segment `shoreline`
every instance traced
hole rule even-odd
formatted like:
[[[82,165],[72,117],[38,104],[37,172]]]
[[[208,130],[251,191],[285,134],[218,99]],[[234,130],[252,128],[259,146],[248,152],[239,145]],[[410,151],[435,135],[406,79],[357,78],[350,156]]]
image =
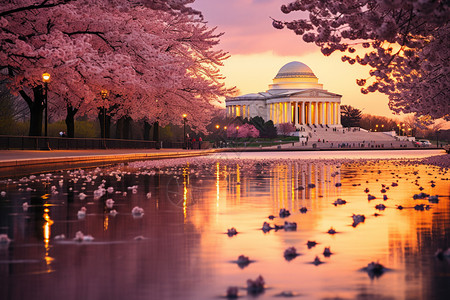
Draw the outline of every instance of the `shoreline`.
[[[403,150],[439,150],[439,148],[396,148],[392,149],[382,148],[281,148],[249,148],[226,148],[199,150],[184,150],[178,149],[175,151],[168,149],[154,150],[142,149],[82,151],[84,150],[72,151],[40,151],[12,150],[0,151],[0,178],[21,176],[35,173],[52,172],[69,169],[99,167],[127,162],[152,160],[173,159],[203,156],[222,153],[269,152],[281,153],[284,152],[308,152],[312,153],[327,152],[342,152],[346,151],[350,152],[361,151],[365,152],[369,151],[384,152]],[[450,163],[447,162],[443,164],[448,168]],[[446,150],[441,149],[443,153],[444,155]]]

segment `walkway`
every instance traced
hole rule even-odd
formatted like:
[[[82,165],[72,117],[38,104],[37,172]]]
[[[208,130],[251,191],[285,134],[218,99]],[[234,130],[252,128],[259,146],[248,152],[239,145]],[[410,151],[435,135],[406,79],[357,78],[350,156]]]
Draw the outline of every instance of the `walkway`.
[[[216,152],[214,149],[200,150],[164,149],[157,150],[155,149],[112,149],[110,150],[61,150],[43,151],[21,150],[4,150],[0,151],[0,177],[7,177],[20,176],[32,173],[45,172],[52,172],[56,170],[64,169],[99,166],[136,160],[174,158],[179,157],[198,156]]]

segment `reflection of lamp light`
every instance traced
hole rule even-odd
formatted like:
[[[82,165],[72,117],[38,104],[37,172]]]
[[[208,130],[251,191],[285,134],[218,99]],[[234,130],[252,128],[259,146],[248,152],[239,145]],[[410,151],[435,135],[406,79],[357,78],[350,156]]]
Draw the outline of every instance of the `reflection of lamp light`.
[[[187,213],[187,209],[188,191],[188,178],[189,180],[188,170],[187,168],[183,168],[183,213],[185,223],[186,221]]]
[[[49,209],[46,207],[44,211],[43,217],[46,222],[43,226],[44,248],[45,246],[45,255],[44,259],[45,259],[47,265],[50,265],[53,260],[53,258],[48,255],[49,249],[49,244],[51,233],[51,226],[54,222],[51,219],[48,213],[49,213]],[[45,207],[49,204],[44,204]]]

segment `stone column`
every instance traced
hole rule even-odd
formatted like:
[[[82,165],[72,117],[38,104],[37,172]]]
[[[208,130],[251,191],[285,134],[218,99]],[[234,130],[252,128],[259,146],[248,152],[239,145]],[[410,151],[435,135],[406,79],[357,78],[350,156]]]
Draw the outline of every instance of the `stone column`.
[[[311,104],[313,103],[309,102],[308,103],[308,114],[307,118],[308,116],[307,123],[309,125],[311,125],[312,121],[311,123],[311,109],[312,105]]]
[[[274,105],[272,102],[270,105],[271,117],[271,119],[274,123]]]
[[[294,125],[298,125],[299,124],[298,115],[298,102],[296,102],[298,101],[294,102]]]
[[[279,112],[278,114],[279,107],[278,103],[274,103],[274,124],[278,124],[278,122]]]
[[[315,102],[314,105],[315,110],[314,111],[314,124],[318,125],[316,124],[318,124],[319,108],[318,110],[319,107],[318,102]]]
[[[341,120],[340,107],[340,103],[337,103],[337,115],[338,113],[337,120],[338,120],[337,123],[339,125],[341,125]]]
[[[327,120],[326,122],[329,126],[331,123],[331,118],[330,111],[331,107],[330,102],[328,102],[326,103],[327,109]]]
[[[326,103],[324,102],[322,102],[322,125],[325,125],[326,123]]]
[[[335,107],[334,106],[334,102],[331,102],[330,105],[330,124],[333,125],[335,124],[335,119],[334,121],[335,116],[334,111]]]
[[[283,123],[283,109],[284,107],[283,102],[280,102],[279,105],[279,124],[282,123]]]
[[[291,102],[287,102],[288,104],[288,122],[291,123],[292,123],[292,104]]]
[[[272,103],[272,120],[275,125],[276,122],[276,103]]]
[[[301,124],[304,125],[305,125],[305,103],[306,102],[302,101],[301,110]]]

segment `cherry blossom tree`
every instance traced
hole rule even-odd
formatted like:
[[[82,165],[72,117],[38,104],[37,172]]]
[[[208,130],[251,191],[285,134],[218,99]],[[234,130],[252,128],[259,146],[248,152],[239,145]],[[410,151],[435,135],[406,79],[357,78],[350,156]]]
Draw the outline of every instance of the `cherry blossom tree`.
[[[251,124],[247,123],[246,123],[241,126],[240,127],[238,131],[238,137],[247,138],[255,138],[259,137],[259,132],[257,128]]]
[[[287,28],[303,38],[306,43],[315,43],[327,57],[336,50],[347,53],[342,56],[342,61],[352,64],[357,63],[371,67],[368,77],[357,80],[363,94],[378,91],[389,96],[389,106],[394,112],[413,113],[417,115],[428,115],[434,118],[450,119],[449,91],[450,73],[449,65],[450,33],[449,23],[450,15],[450,2],[443,0],[298,0],[281,6],[282,13],[300,12],[303,18],[290,21],[273,20],[273,26],[278,29]]]
[[[153,1],[69,0],[38,1],[17,0],[5,2],[0,11],[0,62],[1,76],[10,79],[10,88],[21,95],[28,104],[31,112],[30,135],[41,135],[43,100],[41,73],[47,72],[51,73],[49,108],[54,118],[66,116],[66,124],[73,124],[74,114],[79,113],[95,116],[104,109],[110,117],[113,113],[117,118],[126,116],[166,124],[170,122],[181,122],[181,115],[188,112],[193,116],[191,124],[201,129],[206,123],[209,111],[213,110],[217,97],[227,95],[232,89],[225,88],[219,68],[228,56],[224,51],[212,49],[218,44],[221,34],[215,33],[215,29],[208,28],[200,13],[187,6],[192,0]],[[101,90],[108,90],[108,98],[102,99]]]
[[[295,132],[296,130],[295,126],[291,123],[281,123],[277,125],[277,133],[280,135],[288,136],[291,132]]]
[[[238,137],[239,138],[255,138],[259,137],[259,131],[256,127],[251,124],[247,123],[246,123],[239,126],[228,126],[227,129],[227,137],[230,138],[234,138]]]

